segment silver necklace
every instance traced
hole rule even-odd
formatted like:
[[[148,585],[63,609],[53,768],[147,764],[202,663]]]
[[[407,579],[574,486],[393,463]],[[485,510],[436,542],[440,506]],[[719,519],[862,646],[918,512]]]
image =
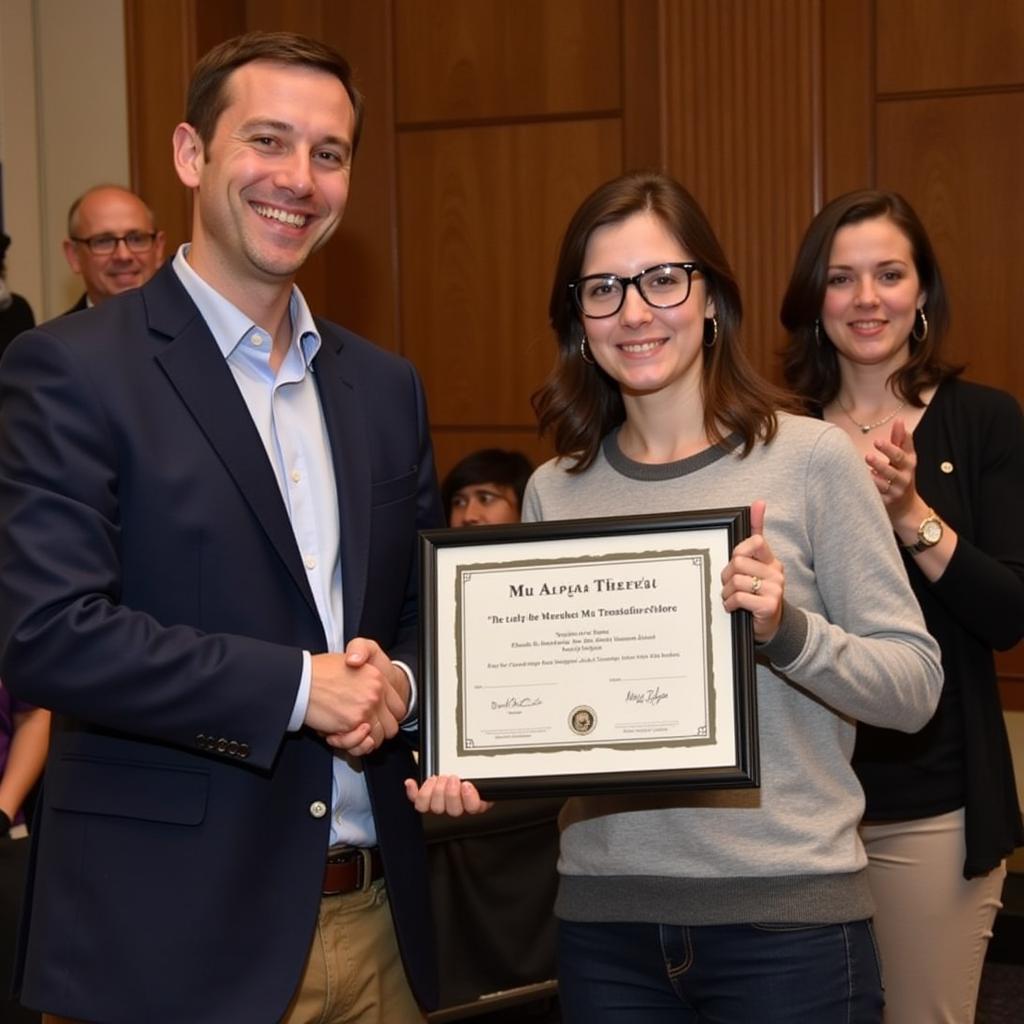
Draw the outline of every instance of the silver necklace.
[[[862,434],[867,434],[871,431],[888,423],[896,417],[906,404],[904,400],[901,400],[895,409],[890,413],[878,421],[868,424],[862,423],[855,419],[842,403],[837,396],[836,401],[844,415],[860,430]]]

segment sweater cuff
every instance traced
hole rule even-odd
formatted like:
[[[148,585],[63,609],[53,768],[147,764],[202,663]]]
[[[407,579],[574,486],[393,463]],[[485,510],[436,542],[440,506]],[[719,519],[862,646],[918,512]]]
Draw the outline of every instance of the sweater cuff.
[[[772,639],[766,643],[756,645],[757,653],[765,656],[772,664],[780,667],[790,664],[797,659],[803,650],[809,628],[807,616],[803,611],[784,600],[782,616],[778,630]]]

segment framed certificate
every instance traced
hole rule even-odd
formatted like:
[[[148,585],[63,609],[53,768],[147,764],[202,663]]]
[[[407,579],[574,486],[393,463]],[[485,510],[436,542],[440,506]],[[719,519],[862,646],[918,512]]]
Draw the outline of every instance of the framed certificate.
[[[750,534],[748,508],[425,531],[421,533],[420,775],[455,774],[473,782],[484,796],[567,795],[595,791],[758,786],[759,777],[753,638],[749,614],[725,612],[720,596],[722,572],[736,543]]]

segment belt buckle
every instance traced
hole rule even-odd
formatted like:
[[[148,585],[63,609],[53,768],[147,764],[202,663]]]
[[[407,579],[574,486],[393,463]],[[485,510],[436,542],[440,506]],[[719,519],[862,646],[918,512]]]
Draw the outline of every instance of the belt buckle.
[[[359,869],[357,873],[357,880],[356,891],[363,891],[368,888],[372,881],[372,868],[371,849],[363,847],[358,847],[357,850],[360,855],[359,860]]]
[[[355,888],[348,891],[360,892],[368,888],[372,881],[372,852],[370,848],[352,846],[347,848],[340,849],[328,854],[328,863],[342,864],[357,863],[356,883]]]

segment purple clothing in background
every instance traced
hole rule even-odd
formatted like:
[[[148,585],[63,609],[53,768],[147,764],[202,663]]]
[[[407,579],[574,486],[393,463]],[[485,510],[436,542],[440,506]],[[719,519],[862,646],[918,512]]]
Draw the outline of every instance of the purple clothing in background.
[[[26,711],[33,710],[33,706],[17,699],[0,684],[0,778],[2,778],[6,765],[14,729],[14,715]],[[23,819],[20,809],[14,823],[20,823]]]

